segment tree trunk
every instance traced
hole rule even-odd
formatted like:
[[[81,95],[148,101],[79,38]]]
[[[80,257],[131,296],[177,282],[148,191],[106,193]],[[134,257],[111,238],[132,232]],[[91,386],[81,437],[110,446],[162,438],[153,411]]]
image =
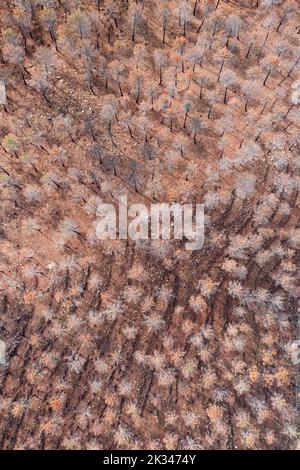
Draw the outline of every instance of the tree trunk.
[[[133,26],[132,37],[132,42],[135,42],[135,34],[136,22],[136,18],[134,18]]]
[[[160,66],[159,73],[159,79],[160,77],[159,86],[163,85],[162,84],[162,80],[163,78],[162,71],[162,66]]]
[[[133,139],[133,134],[131,129],[128,123],[127,126],[131,139]]]
[[[270,69],[267,74],[265,79],[263,83],[263,86],[266,86],[266,83],[270,75],[271,71],[271,69]]]
[[[123,93],[121,85],[119,79],[118,80],[118,84],[121,97],[123,97]]]
[[[20,65],[20,70],[23,82],[26,87],[27,85],[27,84],[23,70],[21,66]]]
[[[217,82],[219,82],[220,76],[222,72],[224,64],[224,60],[223,58],[219,73],[218,77]]]
[[[199,99],[201,100],[202,99],[203,85],[203,83],[200,88],[200,92]]]
[[[278,27],[276,28],[276,32],[279,32],[279,30],[283,22],[286,17],[287,13],[285,13],[279,23]]]
[[[291,111],[294,106],[294,104],[292,104],[289,108],[284,116],[284,120],[288,115],[290,111]]]
[[[263,107],[262,111],[261,111],[260,115],[262,115],[267,105],[267,102],[266,102]]]
[[[246,59],[247,59],[251,50],[253,43],[251,43],[249,47],[246,55]]]
[[[195,0],[195,2],[193,12],[193,16],[196,16],[197,7],[198,1],[199,0]]]
[[[248,103],[250,99],[250,97],[248,97],[245,102],[245,108],[244,109],[247,114],[248,107],[247,109],[248,106]]]
[[[204,19],[203,19],[197,31],[197,33],[199,33],[203,25],[204,21]]]
[[[185,129],[186,127],[186,125],[188,114],[189,111],[186,111],[184,122],[183,128]]]
[[[227,104],[227,95],[228,87],[226,87],[224,95],[224,104]]]

